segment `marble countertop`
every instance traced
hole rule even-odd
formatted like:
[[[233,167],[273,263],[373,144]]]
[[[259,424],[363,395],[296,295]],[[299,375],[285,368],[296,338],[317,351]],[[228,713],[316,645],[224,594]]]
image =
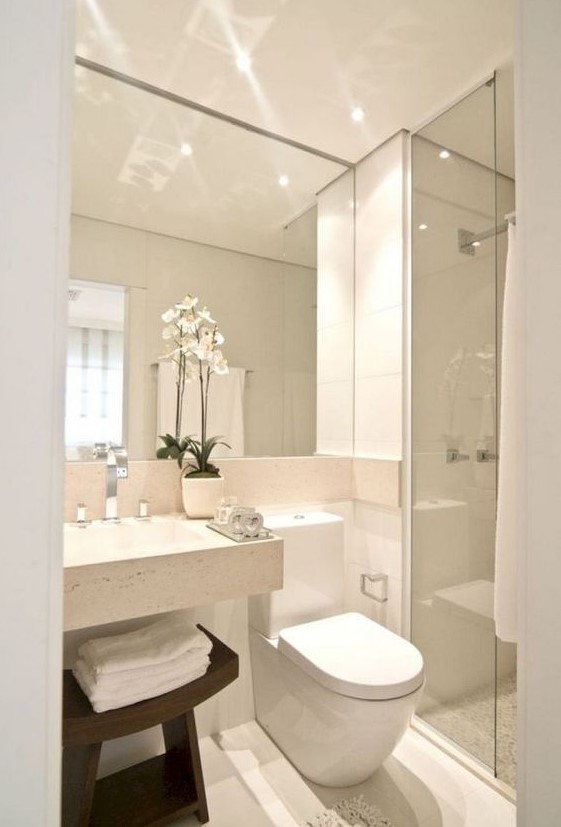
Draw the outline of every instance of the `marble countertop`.
[[[187,520],[184,515],[167,515],[142,522],[129,517],[116,526],[95,522],[84,528],[65,523],[64,537],[64,629],[69,630],[252,595],[265,593],[282,587],[283,556],[281,539],[273,535],[269,538],[237,543],[206,527],[207,520]]]

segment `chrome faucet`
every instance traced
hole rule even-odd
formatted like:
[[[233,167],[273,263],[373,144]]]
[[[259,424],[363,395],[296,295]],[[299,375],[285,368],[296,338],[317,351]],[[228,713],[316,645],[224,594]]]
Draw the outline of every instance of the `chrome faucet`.
[[[110,443],[94,443],[93,458],[107,458],[106,472],[106,492],[105,515],[104,520],[116,523],[119,522],[117,511],[117,485],[118,479],[123,479],[128,477],[128,462],[126,449],[122,446],[118,446]]]

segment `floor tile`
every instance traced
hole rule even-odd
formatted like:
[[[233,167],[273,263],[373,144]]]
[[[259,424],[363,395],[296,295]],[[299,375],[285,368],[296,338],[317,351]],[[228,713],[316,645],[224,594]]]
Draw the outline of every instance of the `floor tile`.
[[[380,808],[396,827],[515,827],[515,807],[415,731],[410,729],[398,747],[374,776],[362,784],[347,788],[325,788],[303,779],[255,721],[201,740],[201,752],[210,816],[209,827],[298,827],[339,800],[362,795],[367,802]],[[176,822],[177,827],[196,827],[198,821],[194,815]]]
[[[443,804],[440,813],[430,818],[421,821],[419,827],[516,827],[516,809],[514,805],[490,789],[474,792],[456,801],[453,805]]]

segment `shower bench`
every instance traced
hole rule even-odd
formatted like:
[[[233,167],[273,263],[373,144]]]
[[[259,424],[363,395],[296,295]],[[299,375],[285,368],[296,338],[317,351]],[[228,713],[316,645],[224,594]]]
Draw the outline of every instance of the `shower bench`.
[[[166,694],[129,706],[96,714],[69,669],[63,672],[63,714],[62,827],[114,827],[119,824],[128,827],[153,827],[166,824],[184,815],[195,813],[202,824],[209,818],[193,708],[238,678],[239,667],[237,654],[203,627],[198,626],[213,642],[208,671],[205,675]],[[166,750],[164,754],[154,757],[96,781],[102,742],[139,732],[157,725],[162,726]]]

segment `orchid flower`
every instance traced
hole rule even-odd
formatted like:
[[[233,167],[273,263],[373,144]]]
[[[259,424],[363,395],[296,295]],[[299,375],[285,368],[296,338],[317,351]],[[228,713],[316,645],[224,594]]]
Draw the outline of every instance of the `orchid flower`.
[[[201,310],[196,312],[199,319],[203,320],[209,324],[216,324],[215,320],[211,317],[210,312],[206,306]]]
[[[173,321],[178,317],[180,312],[177,308],[175,308],[166,310],[161,316],[162,320],[167,324]]]
[[[207,306],[195,311],[199,299],[188,294],[182,301],[163,313],[161,317],[166,326],[162,329],[162,336],[165,341],[165,354],[160,358],[172,361],[176,380],[177,391],[176,404],[175,435],[167,434],[160,437],[165,445],[156,452],[159,458],[173,457],[177,460],[184,473],[218,476],[218,469],[209,462],[210,453],[217,444],[224,444],[219,437],[206,437],[209,394],[209,384],[213,374],[224,375],[229,371],[227,362],[220,348],[225,340]],[[193,437],[181,437],[181,424],[185,383],[199,379],[201,399],[201,429],[200,440]],[[187,466],[188,471],[182,466],[185,454],[191,454],[195,461]]]
[[[182,300],[184,301],[174,306],[180,310],[192,310],[196,306],[199,301],[197,297],[193,297],[189,294]]]

